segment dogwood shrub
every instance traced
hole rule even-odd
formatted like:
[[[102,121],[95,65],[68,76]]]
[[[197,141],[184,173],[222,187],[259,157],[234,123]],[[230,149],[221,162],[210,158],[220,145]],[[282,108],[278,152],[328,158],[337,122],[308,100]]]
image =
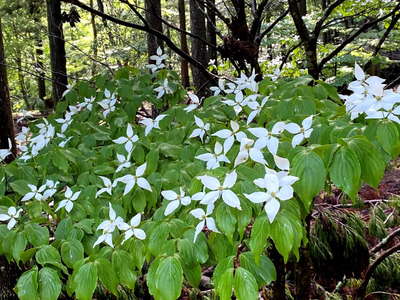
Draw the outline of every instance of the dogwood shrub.
[[[230,299],[233,292],[239,300],[258,299],[258,289],[276,280],[276,272],[267,250],[272,244],[287,262],[290,256],[299,259],[299,246],[306,241],[304,221],[312,209],[314,197],[321,191],[335,185],[354,200],[362,182],[377,187],[388,161],[400,153],[399,121],[391,115],[399,110],[399,94],[395,91],[383,92],[382,81],[369,78],[357,68],[357,81],[351,84],[352,95],[342,96],[346,101],[345,106],[334,88],[323,82],[308,85],[312,79],[303,77],[292,80],[279,79],[256,82],[253,76],[243,76],[231,81],[220,80],[211,97],[201,99],[179,86],[177,73],[164,69],[164,54],[158,52],[149,68],[151,72],[125,68],[118,71],[113,78],[106,75],[95,77],[95,86],[81,81],[66,92],[66,100],[58,104],[56,113],[23,129],[17,138],[21,155],[13,163],[0,166],[0,254],[23,267],[25,271],[17,282],[16,291],[20,299],[57,299],[62,292],[78,299],[91,299],[97,288],[118,296],[122,289],[134,293],[141,289],[144,281],[154,299],[173,300],[180,296],[183,287],[199,288],[202,270],[212,267],[214,292],[222,299]],[[9,155],[9,149],[0,150],[2,160]]]

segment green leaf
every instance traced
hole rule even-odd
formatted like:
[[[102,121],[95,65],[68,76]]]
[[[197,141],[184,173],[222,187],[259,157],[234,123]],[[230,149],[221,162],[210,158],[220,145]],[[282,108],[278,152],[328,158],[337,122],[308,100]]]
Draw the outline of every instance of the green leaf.
[[[18,280],[16,287],[16,291],[18,296],[20,300],[34,300],[39,299],[38,288],[38,274],[37,267],[32,268],[34,269],[24,272]]]
[[[216,216],[217,228],[219,228],[227,237],[230,242],[233,243],[233,235],[235,231],[236,219],[235,215],[232,208],[226,205],[222,204],[220,204],[216,209]]]
[[[235,294],[238,300],[257,300],[258,298],[258,288],[256,280],[252,274],[248,271],[245,269],[241,267],[240,267],[235,270],[234,282],[234,286]]]
[[[29,242],[35,247],[48,244],[49,240],[49,232],[47,228],[34,223],[30,223],[26,225],[25,226],[25,230],[26,236]]]
[[[290,219],[290,215],[289,217],[282,213],[277,215],[274,221],[271,225],[271,237],[277,250],[283,257],[286,263],[289,256],[290,251],[292,250],[295,239],[295,233],[291,224]]]
[[[118,296],[118,289],[117,291],[118,283],[118,277],[110,261],[104,258],[98,258],[95,262],[97,268],[98,274],[98,276],[103,285],[112,293],[116,296]]]
[[[97,269],[94,263],[90,262],[81,266],[74,277],[73,282],[75,289],[76,298],[79,300],[91,300],[94,292],[97,285]]]
[[[19,262],[22,252],[25,250],[27,243],[27,241],[23,232],[18,232],[20,233],[17,233],[13,246],[12,251],[13,258],[14,258],[16,262]]]
[[[31,183],[25,180],[17,180],[10,183],[11,188],[17,193],[21,195],[24,195],[31,191],[29,187],[27,186]]]
[[[223,273],[222,274],[216,286],[216,292],[220,299],[223,300],[230,300],[232,295],[233,288],[234,282],[234,268],[229,268]]]
[[[183,282],[183,271],[181,265],[179,261],[176,257],[168,257],[161,260],[159,265],[157,269],[157,274],[155,280],[155,285],[158,291],[160,296],[160,300],[175,300],[180,296]]]
[[[240,255],[240,265],[252,273],[256,279],[259,288],[265,285],[269,284],[276,279],[276,270],[274,265],[272,261],[267,257],[263,255],[258,260],[258,264],[253,253],[249,252],[245,252]]]
[[[364,137],[355,137],[347,140],[348,147],[353,150],[357,155],[360,162],[361,170],[361,177],[365,182],[374,187],[377,188],[384,174],[386,164],[381,154],[374,144],[373,144]]]
[[[147,174],[150,174],[156,171],[157,169],[159,158],[159,151],[153,149],[149,151],[146,157],[147,165],[146,170]]]
[[[361,183],[360,177],[361,173],[361,168],[360,163],[357,156],[353,150],[346,146],[342,146],[335,154],[329,171],[331,180],[336,186],[344,191],[348,195],[353,199],[354,199],[360,187]]]
[[[249,244],[251,251],[254,253],[255,257],[259,257],[264,251],[267,244],[267,239],[270,235],[270,224],[265,215],[264,215],[257,217],[254,223],[252,228],[251,233]]]
[[[40,264],[44,266],[48,264],[51,265],[55,266],[64,271],[64,273],[68,274],[68,272],[66,268],[61,262],[61,258],[59,253],[57,249],[50,245],[45,245],[47,246],[42,246],[36,253],[35,257],[37,262]]]
[[[137,278],[134,272],[134,263],[132,258],[128,252],[124,250],[116,250],[112,255],[112,265],[118,277],[121,284],[133,290]]]
[[[57,300],[61,292],[62,284],[58,274],[55,270],[48,267],[43,267],[39,272],[39,287],[40,299],[43,300]]]
[[[302,201],[304,205],[309,210],[314,197],[323,189],[325,182],[326,174],[326,170],[323,162],[318,155],[311,151],[301,151],[293,158],[292,165],[291,174],[298,177],[299,179],[294,185],[294,189]]]
[[[376,137],[377,139],[380,143],[383,149],[392,156],[392,158],[396,157],[400,152],[400,139],[399,132],[396,126],[393,122],[389,122],[386,121],[379,123],[376,133]]]
[[[84,250],[83,246],[81,242],[77,240],[69,240],[64,242],[63,242],[61,246],[61,256],[63,261],[69,268],[73,268],[74,263],[84,258]]]

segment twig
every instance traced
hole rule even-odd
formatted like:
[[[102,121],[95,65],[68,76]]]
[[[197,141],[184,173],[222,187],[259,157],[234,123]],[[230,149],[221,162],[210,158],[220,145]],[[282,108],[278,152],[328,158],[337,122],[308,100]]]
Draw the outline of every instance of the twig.
[[[400,227],[399,227],[391,233],[386,237],[379,243],[370,250],[371,255],[372,254],[376,253],[382,249],[392,240],[399,234],[400,234]]]

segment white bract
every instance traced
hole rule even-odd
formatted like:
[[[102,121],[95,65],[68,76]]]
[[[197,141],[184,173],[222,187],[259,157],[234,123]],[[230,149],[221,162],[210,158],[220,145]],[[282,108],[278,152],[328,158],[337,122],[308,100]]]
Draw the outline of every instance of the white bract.
[[[141,215],[142,214],[138,213],[130,220],[129,224],[125,223],[121,225],[120,229],[125,231],[124,234],[124,239],[122,242],[122,244],[133,236],[134,236],[138,239],[143,240],[146,238],[146,233],[141,229],[137,228],[140,224],[141,219]]]
[[[195,129],[194,130],[189,137],[190,138],[200,137],[201,141],[203,142],[204,135],[205,135],[208,130],[209,132],[210,126],[209,122],[205,124],[201,119],[196,116],[194,116],[195,122],[195,124],[199,127]]]
[[[61,124],[61,133],[64,133],[68,128],[72,122],[73,121],[72,116],[70,113],[66,113],[65,118],[61,118],[55,119],[56,122],[60,124]]]
[[[96,198],[103,193],[109,193],[107,194],[112,195],[112,188],[116,186],[116,182],[112,183],[110,179],[106,177],[102,176],[98,176],[102,179],[104,186],[104,188],[102,188],[98,191],[97,192],[95,196]]]
[[[133,144],[139,140],[138,136],[134,134],[132,126],[128,123],[127,129],[126,132],[126,137],[120,137],[117,139],[113,140],[114,143],[120,144],[125,146],[125,150],[129,153],[131,153],[133,148]]]
[[[41,200],[44,198],[42,193],[44,192],[47,186],[45,185],[43,185],[38,188],[34,185],[30,184],[28,184],[29,189],[30,187],[31,192],[29,192],[26,194],[24,196],[21,200],[22,201],[27,201],[32,199]]]
[[[12,154],[11,150],[12,148],[12,144],[10,139],[8,139],[8,149],[0,149],[0,162],[1,162],[10,155]]]
[[[77,200],[81,192],[82,191],[80,191],[73,193],[73,192],[67,185],[64,195],[65,199],[61,200],[56,210],[54,211],[57,211],[64,207],[67,212],[69,213],[73,208],[73,201]]]
[[[154,89],[155,92],[157,92],[157,96],[158,100],[160,98],[166,94],[172,94],[173,92],[169,85],[168,81],[169,80],[165,79],[162,85]]]
[[[73,86],[68,84],[66,85],[66,89],[63,93],[61,97],[63,98],[64,97],[73,89]]]
[[[285,129],[292,134],[296,134],[295,135],[292,140],[292,146],[293,148],[300,144],[304,139],[309,138],[313,130],[313,128],[311,128],[312,124],[312,120],[313,116],[311,115],[303,120],[302,123],[302,127],[295,123],[290,123],[285,125]]]
[[[255,80],[256,74],[254,69],[252,73],[248,78],[244,73],[241,73],[241,76],[235,80],[235,81],[237,85],[240,90],[249,89],[253,92],[256,93],[257,93],[258,89],[258,84]]]
[[[115,110],[115,106],[117,101],[115,93],[111,93],[108,89],[105,89],[104,94],[104,96],[107,98],[103,100],[98,102],[98,103],[103,109],[103,117],[106,118],[110,112],[116,111]]]
[[[8,221],[7,228],[9,230],[11,230],[16,224],[21,212],[24,210],[20,209],[17,210],[16,207],[9,207],[7,213],[8,214],[0,214],[0,221],[4,221],[2,222]]]
[[[167,115],[162,114],[158,116],[154,119],[154,120],[150,118],[144,118],[143,120],[139,121],[139,123],[145,125],[145,136],[146,136],[150,133],[153,128],[160,129],[159,124],[159,122],[167,116]]]
[[[119,164],[115,172],[117,173],[126,168],[128,168],[132,165],[130,161],[130,158],[132,153],[131,152],[126,155],[128,156],[120,155],[122,154],[117,154],[117,159]]]
[[[243,138],[241,141],[240,150],[236,158],[234,163],[234,167],[235,167],[247,161],[249,158],[255,162],[265,165],[267,165],[268,164],[263,155],[261,151],[261,149],[260,145],[255,143],[253,139]]]
[[[266,192],[255,192],[251,194],[244,194],[251,202],[256,203],[265,203],[264,208],[270,222],[273,222],[280,208],[280,201],[290,200],[293,196],[293,189],[291,185],[296,182],[300,178],[293,176],[289,176],[287,172],[282,171],[278,172],[266,168],[266,172],[265,177],[254,180],[254,183],[259,187],[266,190]]]
[[[251,101],[248,102],[247,105],[252,111],[248,116],[247,120],[247,124],[250,124],[254,119],[257,115],[259,115],[262,109],[268,100],[269,99],[268,97],[264,97],[260,104],[257,100]]]
[[[189,93],[188,95],[190,99],[190,103],[185,109],[184,107],[184,111],[189,112],[193,111],[194,110],[199,107],[200,103],[200,100],[197,95],[193,94],[194,93]]]
[[[195,157],[197,159],[207,162],[206,168],[209,169],[214,169],[219,167],[220,166],[220,162],[223,162],[230,163],[229,159],[226,156],[226,150],[222,148],[224,147],[218,142],[216,142],[215,145],[214,149],[214,153],[207,153],[201,154]]]
[[[123,230],[123,228],[127,228],[123,225],[125,224],[122,218],[121,217],[117,217],[116,214],[111,205],[111,203],[109,203],[109,220],[106,220],[101,223],[97,228],[97,230],[102,230],[103,232],[102,233],[95,242],[93,246],[93,248],[100,244],[104,242],[113,248],[112,235],[112,234],[116,228]]]
[[[160,69],[164,68],[165,66],[164,62],[162,61],[168,58],[168,55],[162,53],[162,50],[159,46],[157,49],[156,55],[151,55],[149,59],[155,61],[155,63],[146,65],[146,67],[150,69],[152,73],[154,73]]]
[[[245,98],[242,91],[238,91],[235,95],[234,101],[230,99],[222,101],[224,103],[228,105],[229,106],[233,107],[234,110],[237,116],[240,113],[247,104],[249,100],[253,99],[258,96],[254,95],[252,95]]]
[[[81,110],[82,110],[86,108],[87,109],[90,111],[92,110],[93,105],[95,98],[93,95],[92,97],[88,98],[85,97],[83,102],[82,102],[77,105],[80,111]]]
[[[216,96],[220,94],[220,93],[225,91],[225,80],[220,78],[218,81],[218,86],[216,86],[210,87],[210,90],[214,93],[213,96]]]
[[[230,120],[230,125],[232,130],[226,129],[222,129],[211,135],[224,139],[224,149],[227,153],[230,150],[236,138],[236,140],[240,143],[242,139],[247,137],[245,133],[241,131],[240,132],[240,127],[238,123],[234,121]]]
[[[285,123],[283,122],[276,122],[270,131],[266,129],[261,127],[253,128],[249,128],[250,133],[257,137],[258,138],[256,142],[255,143],[256,148],[261,149],[267,148],[271,154],[276,154],[278,150],[279,144],[279,139],[275,136],[279,136],[285,128]]]
[[[198,236],[205,226],[211,231],[218,233],[220,233],[216,226],[215,221],[212,217],[210,217],[214,207],[212,205],[207,207],[207,212],[200,208],[195,209],[190,212],[194,217],[200,220],[200,221],[197,225],[195,231],[193,243],[194,241],[195,243]]]
[[[46,180],[46,182],[44,185],[46,189],[43,193],[43,197],[42,200],[46,200],[54,195],[57,191],[57,189],[56,189],[59,183],[58,181],[48,180]]]
[[[224,181],[222,185],[218,179],[214,177],[206,175],[197,177],[202,183],[206,188],[210,190],[199,203],[203,204],[208,205],[213,205],[221,196],[224,202],[224,203],[230,206],[241,210],[240,201],[238,197],[231,189],[235,184],[237,179],[236,171],[232,171],[231,173],[227,174]]]
[[[170,201],[165,210],[164,215],[167,216],[174,212],[181,204],[185,206],[189,205],[191,201],[191,197],[189,196],[185,196],[185,191],[181,188],[180,187],[180,192],[178,195],[175,191],[171,190],[162,191],[161,194],[166,200]]]
[[[147,190],[151,192],[152,191],[151,187],[149,183],[146,179],[142,177],[145,172],[148,163],[144,163],[136,169],[135,175],[133,175],[129,174],[115,179],[114,184],[115,185],[119,182],[121,182],[125,184],[124,195],[128,194],[133,188],[136,184],[141,188]]]
[[[33,118],[33,115],[28,112],[29,111],[23,110],[19,113],[23,114],[17,119],[17,121],[15,122],[19,123],[23,120],[29,117],[29,118]]]

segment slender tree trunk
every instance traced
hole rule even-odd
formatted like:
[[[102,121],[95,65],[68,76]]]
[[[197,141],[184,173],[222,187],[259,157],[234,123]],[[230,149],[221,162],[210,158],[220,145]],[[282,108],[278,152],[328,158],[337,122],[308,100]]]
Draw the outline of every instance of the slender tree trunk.
[[[180,58],[181,64],[181,78],[182,84],[185,88],[189,87],[190,83],[189,78],[189,72],[188,63],[184,58]],[[180,28],[184,31],[186,31],[186,19],[185,4],[185,0],[178,0],[179,20]],[[185,52],[185,53],[189,53],[188,45],[187,41],[187,37],[185,33],[181,32],[180,35],[180,42],[181,50]]]
[[[198,36],[204,40],[206,40],[206,24],[204,15],[202,13],[201,9],[204,9],[204,0],[189,0],[190,7],[191,33]],[[208,66],[207,55],[207,48],[205,44],[200,40],[196,38],[191,38],[191,50],[193,58],[203,64],[203,66]],[[208,76],[198,68],[192,65],[191,68],[192,70],[193,84],[199,94],[205,95],[205,89],[204,89],[207,85],[208,80]]]
[[[25,82],[24,76],[22,73],[22,54],[19,48],[16,51],[16,62],[18,69],[18,80],[22,97],[24,101],[27,108],[28,109],[30,108],[30,104],[28,100],[28,95]]]
[[[9,156],[6,161],[8,162],[12,160],[16,155],[16,146],[14,137],[15,137],[11,106],[8,82],[4,47],[3,42],[3,36],[2,32],[1,19],[0,20],[0,149],[8,149],[9,147],[8,140],[11,139],[12,147],[13,157]]]
[[[47,109],[51,107],[48,107],[48,99],[46,99],[46,91],[45,76],[43,60],[43,44],[42,40],[39,38],[37,39],[36,40],[36,55],[35,60],[36,58],[35,66],[37,71],[39,75],[37,78],[38,93],[39,99],[41,99],[45,104]]]
[[[150,27],[160,32],[163,32],[161,14],[161,0],[146,0],[145,2],[146,12],[145,16],[147,22]],[[158,47],[163,48],[163,44],[162,40],[158,38],[151,34],[147,34],[147,39],[148,55],[150,56],[155,54]]]
[[[208,17],[207,22],[207,41],[211,44],[215,46],[216,46],[217,42],[217,37],[215,29],[216,23],[216,18],[215,11],[209,7],[208,6],[207,13]],[[213,60],[215,60],[215,64],[217,64],[217,53],[216,48],[215,48],[208,46],[208,61]],[[215,0],[210,0],[211,4],[215,7]]]
[[[97,31],[97,27],[95,19],[95,16],[92,12],[91,15],[91,20],[92,32],[93,36],[92,49],[93,56],[96,60],[97,59],[98,53],[98,46]],[[96,64],[94,63],[92,63],[92,68],[91,72],[93,77],[96,73]],[[90,0],[90,7],[94,8],[93,7],[94,5],[93,0]]]
[[[66,89],[68,82],[67,78],[66,61],[65,41],[64,40],[63,27],[61,13],[61,0],[47,0],[47,14],[49,38],[50,52],[52,75],[52,93],[53,107],[55,102],[62,100],[62,95]]]

